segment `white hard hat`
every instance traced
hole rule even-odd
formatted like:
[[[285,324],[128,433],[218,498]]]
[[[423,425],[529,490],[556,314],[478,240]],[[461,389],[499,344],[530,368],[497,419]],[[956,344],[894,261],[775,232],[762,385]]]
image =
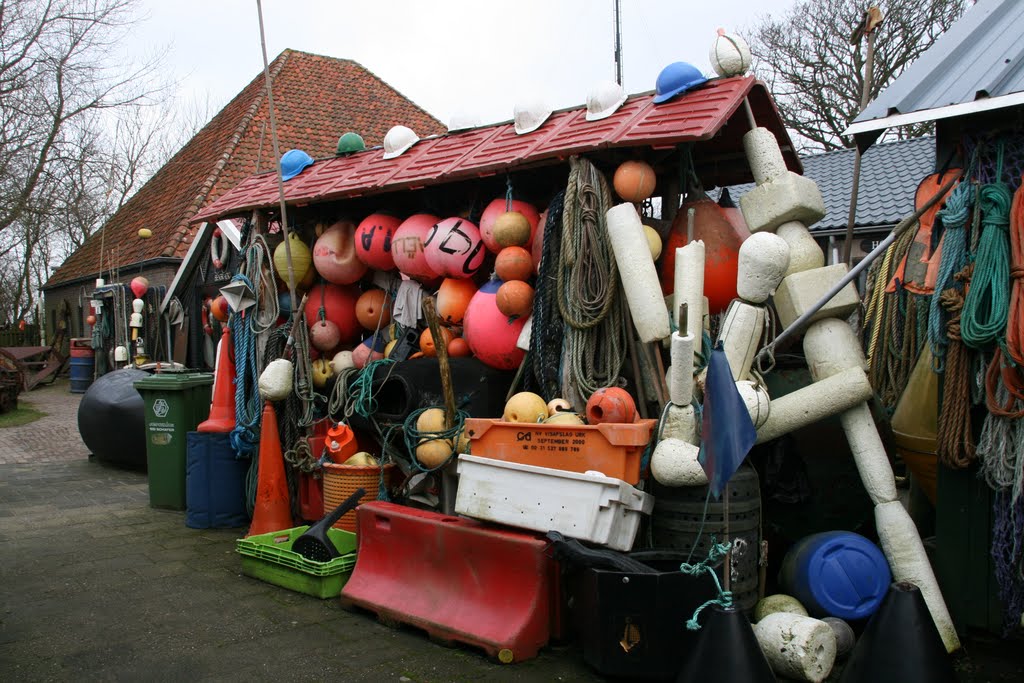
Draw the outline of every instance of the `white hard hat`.
[[[621,85],[613,81],[607,80],[598,83],[589,93],[587,99],[587,112],[585,117],[587,121],[593,121],[610,117],[625,101],[628,97]]]
[[[481,124],[481,117],[475,112],[461,111],[457,111],[452,114],[448,128],[448,133],[465,130],[477,127]]]
[[[524,134],[529,133],[539,128],[547,119],[551,115],[552,111],[546,104],[539,100],[536,99],[515,104],[514,110],[514,126],[516,134]]]
[[[398,157],[415,144],[419,139],[416,133],[411,129],[405,126],[397,125],[390,129],[385,136],[383,144],[384,148],[383,159],[389,159]]]

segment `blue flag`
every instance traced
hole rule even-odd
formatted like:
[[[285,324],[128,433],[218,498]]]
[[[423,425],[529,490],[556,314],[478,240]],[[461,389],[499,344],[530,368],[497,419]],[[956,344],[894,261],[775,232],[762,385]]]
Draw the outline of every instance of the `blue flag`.
[[[756,432],[745,404],[736,387],[728,361],[720,340],[711,353],[705,384],[702,423],[701,449],[698,459],[708,479],[711,492],[717,501],[727,484],[746,457],[756,440]]]

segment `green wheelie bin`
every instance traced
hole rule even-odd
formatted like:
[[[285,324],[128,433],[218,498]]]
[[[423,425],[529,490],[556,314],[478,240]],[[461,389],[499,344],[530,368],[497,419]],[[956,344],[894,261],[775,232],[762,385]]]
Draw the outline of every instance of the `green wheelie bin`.
[[[150,500],[150,507],[177,510],[186,510],[186,483],[187,433],[196,429],[197,425],[207,419],[210,410],[213,373],[160,373],[136,381],[134,385],[142,397],[145,409],[146,447]]]

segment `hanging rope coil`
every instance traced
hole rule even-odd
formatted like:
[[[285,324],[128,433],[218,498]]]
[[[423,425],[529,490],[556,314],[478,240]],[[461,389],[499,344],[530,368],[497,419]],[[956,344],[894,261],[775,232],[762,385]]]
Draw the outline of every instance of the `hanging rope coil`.
[[[562,226],[565,190],[556,195],[549,205],[543,235],[542,254],[538,271],[529,355],[534,383],[542,396],[552,397],[560,394],[560,373],[564,331],[564,326],[559,307],[558,273],[560,269],[560,260],[562,236]]]
[[[968,347],[981,350],[991,347],[1003,334],[1006,328],[1009,305],[1009,254],[1008,233],[1011,196],[1009,188],[1003,183],[984,185],[980,190],[979,201],[982,213],[980,241],[974,263],[974,273],[971,279],[972,285],[966,296],[961,324],[963,341]]]
[[[563,372],[563,396],[579,408],[594,391],[617,382],[624,357],[626,331],[621,324],[621,299],[618,286],[618,270],[607,232],[605,215],[611,204],[610,190],[604,176],[587,160],[573,156],[565,198],[560,262],[557,274],[557,298],[559,310],[566,325],[565,330]]]
[[[971,425],[968,351],[961,338],[961,318],[964,302],[962,291],[970,280],[973,266],[968,265],[955,275],[956,282],[960,283],[960,287],[946,289],[940,293],[941,304],[948,314],[947,332],[948,342],[944,378],[942,403],[936,438],[938,459],[952,469],[964,469],[977,457],[972,439]]]
[[[706,573],[710,575],[716,586],[718,593],[718,597],[706,601],[697,608],[686,624],[687,629],[693,631],[700,630],[699,615],[707,606],[718,605],[727,609],[733,606],[733,597],[731,591],[723,591],[718,577],[713,567],[719,564],[726,556],[732,547],[732,543],[719,544],[713,536],[707,558],[695,564],[690,564],[685,562],[680,565],[680,572],[696,577]]]
[[[941,220],[945,230],[942,245],[942,254],[935,288],[930,302],[928,336],[933,356],[934,367],[937,372],[942,372],[949,338],[944,328],[945,318],[942,303],[943,293],[949,289],[957,289],[959,286],[954,278],[968,263],[968,237],[966,227],[969,216],[969,207],[974,190],[972,183],[962,181],[951,193],[944,208],[937,211],[937,218]]]
[[[258,390],[259,362],[251,325],[242,312],[232,312],[229,321],[235,352],[236,380],[235,389],[235,402],[236,424],[230,435],[231,443],[238,457],[250,457],[255,451],[259,438],[258,427],[262,412],[262,400]],[[252,282],[244,274],[237,274],[232,277],[231,282],[241,282],[252,288]]]

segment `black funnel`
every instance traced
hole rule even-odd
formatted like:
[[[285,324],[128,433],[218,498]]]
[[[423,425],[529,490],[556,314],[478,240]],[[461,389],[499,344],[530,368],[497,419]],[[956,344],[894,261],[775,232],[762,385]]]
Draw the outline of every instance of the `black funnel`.
[[[874,614],[856,645],[840,679],[841,683],[955,683],[957,679],[952,664],[918,587],[910,582],[898,582],[892,584],[878,611]]]
[[[677,683],[734,683],[740,681],[747,683],[775,682],[775,677],[760,647],[749,621],[743,612],[734,607],[728,608],[713,605],[706,610],[709,615],[700,632],[697,642],[684,664],[677,678]]]

